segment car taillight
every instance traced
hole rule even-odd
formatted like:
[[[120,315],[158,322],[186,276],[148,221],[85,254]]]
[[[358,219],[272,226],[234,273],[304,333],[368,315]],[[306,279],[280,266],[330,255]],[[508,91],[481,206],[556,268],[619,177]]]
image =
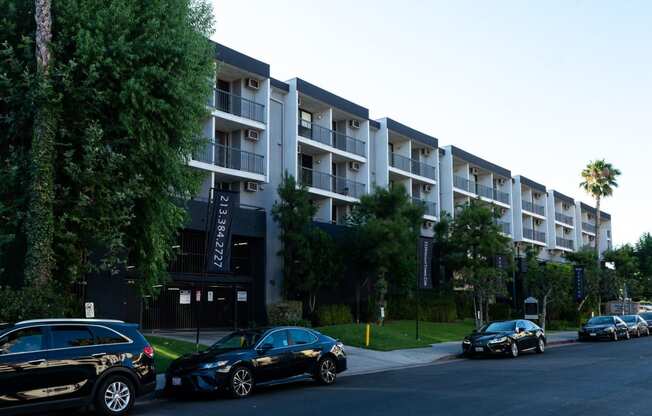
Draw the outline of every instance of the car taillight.
[[[149,345],[148,345],[144,347],[143,352],[144,354],[150,358],[153,358],[154,354],[154,348]]]

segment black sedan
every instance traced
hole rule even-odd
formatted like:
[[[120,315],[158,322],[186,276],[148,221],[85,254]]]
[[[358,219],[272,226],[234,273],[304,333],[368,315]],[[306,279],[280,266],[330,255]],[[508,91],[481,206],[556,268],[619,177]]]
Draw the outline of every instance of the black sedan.
[[[543,353],[546,345],[546,338],[543,330],[531,321],[525,320],[511,320],[509,321],[499,321],[488,323],[468,336],[463,340],[462,347],[464,355],[469,356],[484,354],[499,354],[506,355],[516,358],[521,352],[534,350],[538,353]]]
[[[639,315],[625,315],[620,318],[627,324],[630,336],[640,337],[649,335],[649,330],[647,322]]]
[[[648,327],[652,327],[652,312],[643,312],[638,315],[645,320],[648,325]]]
[[[626,323],[617,316],[598,316],[590,319],[586,324],[582,325],[578,333],[578,337],[580,341],[599,339],[608,339],[616,341],[620,338],[630,339],[630,332]]]
[[[233,332],[219,341],[205,351],[184,356],[172,362],[166,374],[166,393],[171,394],[182,392],[214,392],[225,390],[237,398],[244,398],[251,394],[255,386],[307,374],[322,384],[333,384],[336,380],[336,376],[348,367],[342,343],[311,329],[296,327],[276,327]]]

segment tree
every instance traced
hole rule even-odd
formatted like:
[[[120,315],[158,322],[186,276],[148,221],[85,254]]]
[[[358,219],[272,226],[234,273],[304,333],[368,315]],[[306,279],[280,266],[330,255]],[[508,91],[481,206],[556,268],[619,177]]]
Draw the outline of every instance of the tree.
[[[541,326],[545,331],[547,317],[548,305],[561,306],[568,302],[572,291],[571,285],[572,279],[572,269],[569,264],[557,263],[540,263],[535,254],[529,251],[526,254],[528,265],[528,269],[525,275],[525,281],[528,292],[538,300],[541,309],[540,320]]]
[[[211,5],[203,0],[85,2],[62,0],[52,3],[52,33],[48,71],[49,89],[47,96],[55,118],[48,126],[54,131],[51,150],[44,153],[39,125],[41,91],[37,67],[28,63],[34,58],[34,17],[34,6],[24,1],[0,0],[3,15],[0,27],[0,54],[4,60],[0,79],[0,149],[9,153],[1,169],[13,178],[11,186],[0,187],[2,206],[23,208],[25,197],[8,195],[21,183],[18,172],[25,172],[25,155],[43,155],[44,160],[52,160],[52,234],[53,276],[64,283],[79,280],[90,270],[115,272],[128,263],[140,277],[141,287],[147,288],[167,278],[168,259],[178,232],[186,220],[184,207],[180,202],[195,194],[201,177],[187,165],[189,155],[204,142],[201,127],[208,114],[205,103],[211,87],[207,80],[214,76],[214,48],[207,38],[212,32]],[[3,247],[19,259],[38,239],[46,248],[48,231],[31,225],[37,218],[31,214],[35,206],[32,199],[27,225],[22,211],[0,210],[12,225],[0,233],[7,236]],[[28,253],[27,276],[33,275],[33,255]],[[43,181],[49,176],[39,173],[37,177]],[[6,273],[17,268],[4,266]]]
[[[617,179],[621,172],[603,159],[592,161],[582,170],[581,175],[583,179],[579,186],[586,191],[590,196],[594,198],[596,205],[595,225],[596,231],[595,244],[596,260],[599,264],[600,258],[600,235],[601,215],[600,208],[602,199],[606,197],[612,196],[614,188],[618,186]]]
[[[351,252],[359,276],[356,288],[357,303],[360,297],[359,292],[367,283],[372,284],[375,290],[376,309],[378,320],[382,322],[380,311],[381,306],[387,311],[387,296],[389,292],[402,297],[411,293],[416,281],[416,257],[417,243],[425,210],[423,206],[412,203],[404,187],[400,185],[388,189],[376,188],[373,193],[362,196],[360,203],[354,206],[348,224],[352,227]]]
[[[310,200],[310,196],[305,186],[298,186],[294,177],[285,172],[283,180],[278,189],[279,201],[275,203],[272,209],[272,217],[279,224],[281,248],[278,254],[283,258],[283,290],[286,298],[301,298],[311,315],[315,312],[317,304],[317,296],[322,288],[336,285],[340,275],[341,263],[338,251],[332,237],[314,225],[312,219],[316,212],[317,208]]]
[[[652,234],[648,233],[644,233],[639,239],[634,248],[634,254],[637,260],[637,265],[640,275],[640,280],[642,288],[642,295],[648,298],[652,297]]]
[[[642,295],[644,282],[642,282],[634,247],[632,245],[626,244],[615,249],[608,250],[602,255],[605,262],[613,264],[613,272],[608,293],[612,296],[620,297],[625,294],[625,287],[629,297],[639,297]]]
[[[567,260],[577,267],[582,267],[584,270],[584,297],[580,302],[577,309],[579,313],[585,305],[592,305],[600,314],[601,306],[601,299],[603,284],[603,278],[600,267],[596,261],[596,252],[588,248],[583,248],[575,252],[570,252],[565,255]]]
[[[456,212],[452,228],[451,238],[458,245],[456,262],[460,265],[458,271],[462,284],[471,291],[474,303],[476,327],[480,327],[487,318],[488,304],[495,296],[506,292],[506,283],[508,276],[503,268],[497,267],[495,259],[499,256],[506,256],[511,253],[510,244],[510,239],[501,233],[501,229],[497,222],[499,215],[496,209],[479,200],[471,200],[469,204],[462,207]]]

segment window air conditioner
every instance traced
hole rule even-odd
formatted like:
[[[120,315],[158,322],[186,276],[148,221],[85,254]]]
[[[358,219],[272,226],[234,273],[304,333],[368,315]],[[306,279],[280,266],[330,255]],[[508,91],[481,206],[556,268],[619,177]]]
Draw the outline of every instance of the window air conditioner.
[[[249,181],[245,182],[245,190],[248,192],[257,192],[259,189],[259,184],[255,182],[254,182]]]
[[[430,193],[432,190],[432,185],[430,184],[424,184],[422,187],[423,192],[428,193]]]
[[[360,121],[355,119],[351,119],[350,121],[349,119],[349,124],[350,128],[355,129],[359,129],[360,127]]]
[[[360,170],[360,164],[359,162],[351,161],[350,163],[349,161],[349,166],[350,170],[354,171],[356,172]]]
[[[258,90],[260,87],[260,81],[257,79],[251,78],[247,78],[246,82],[246,86],[251,89],[256,90]]]
[[[259,139],[259,132],[256,130],[251,129],[247,129],[246,132],[246,139],[252,141],[258,141]]]

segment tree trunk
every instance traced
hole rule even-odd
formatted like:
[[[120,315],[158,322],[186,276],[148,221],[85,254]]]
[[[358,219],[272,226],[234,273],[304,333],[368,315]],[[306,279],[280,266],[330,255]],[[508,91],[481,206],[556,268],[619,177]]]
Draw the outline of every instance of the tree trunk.
[[[596,253],[598,269],[600,268],[600,233],[601,217],[600,213],[601,201],[601,197],[597,195],[596,200],[596,207],[595,230],[595,253]]]
[[[33,140],[31,148],[31,179],[30,200],[26,224],[27,246],[25,275],[26,281],[39,285],[45,284],[50,280],[54,265],[53,241],[54,229],[53,207],[54,193],[54,148],[53,144],[55,127],[54,113],[50,101],[51,87],[49,82],[50,54],[49,45],[52,39],[51,24],[51,0],[36,0],[35,5],[36,37],[36,44],[38,104],[35,115],[34,122]]]
[[[550,289],[544,296],[543,298],[541,315],[540,324],[541,327],[544,331],[545,333],[547,314],[547,306],[548,300],[550,293]]]

